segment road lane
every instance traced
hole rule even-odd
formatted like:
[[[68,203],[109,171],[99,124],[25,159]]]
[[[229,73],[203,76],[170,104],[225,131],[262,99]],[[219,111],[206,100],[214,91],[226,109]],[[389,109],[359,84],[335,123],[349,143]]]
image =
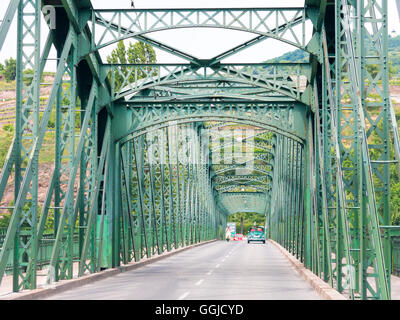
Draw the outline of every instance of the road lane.
[[[239,299],[243,300],[252,299],[260,300],[277,299],[320,299],[320,297],[294,269],[284,256],[271,243],[264,244],[241,242],[226,242],[220,241],[191,249],[137,269],[133,270],[49,297],[49,299],[64,300],[79,299],[90,300],[95,299],[140,300],[188,300],[193,299],[210,300]]]

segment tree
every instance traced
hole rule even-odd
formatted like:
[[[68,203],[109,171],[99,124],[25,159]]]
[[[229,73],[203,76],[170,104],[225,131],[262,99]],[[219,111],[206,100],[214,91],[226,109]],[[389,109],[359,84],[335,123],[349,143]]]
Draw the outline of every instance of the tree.
[[[243,233],[247,234],[250,229],[254,224],[255,221],[257,226],[264,226],[265,224],[266,216],[262,214],[254,213],[248,213],[239,212],[229,216],[228,219],[229,222],[235,222],[236,224],[236,228],[237,230],[241,230],[241,222],[243,219]]]
[[[379,71],[378,66],[377,64],[368,64],[367,66],[366,64],[366,69],[369,74],[370,74],[373,79],[375,79]]]
[[[0,74],[3,74],[4,70],[4,65],[0,63]]]
[[[7,82],[15,80],[16,76],[16,60],[11,57],[11,58],[5,60],[4,72],[4,76]]]
[[[117,48],[113,50],[109,56],[107,56],[107,62],[110,64],[147,64],[156,63],[156,54],[152,46],[142,42],[130,43],[129,44],[128,48],[126,48],[124,43],[122,40],[118,42]],[[129,67],[120,67],[119,70],[114,72],[115,90],[117,91],[121,86],[139,79],[144,78],[150,74],[157,75],[158,71],[153,67],[143,67],[138,70],[137,77],[135,76],[135,72],[130,73]]]

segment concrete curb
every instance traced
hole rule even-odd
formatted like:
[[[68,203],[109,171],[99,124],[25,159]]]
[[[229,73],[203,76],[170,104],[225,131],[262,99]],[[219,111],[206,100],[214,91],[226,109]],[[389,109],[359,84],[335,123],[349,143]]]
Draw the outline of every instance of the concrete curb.
[[[309,270],[304,267],[305,266],[283,247],[278,243],[270,239],[269,242],[278,248],[282,253],[290,262],[294,267],[306,281],[322,298],[329,300],[348,300],[344,296]]]
[[[193,248],[211,243],[218,240],[210,240],[212,241],[207,241],[181,248],[155,256],[150,258],[146,258],[138,262],[134,262],[115,268],[102,271],[101,272],[82,276],[78,278],[67,280],[61,280],[51,287],[40,288],[23,292],[13,293],[0,297],[0,300],[29,300],[42,299],[50,297],[53,295],[91,283],[125,272],[136,269],[182,252]]]

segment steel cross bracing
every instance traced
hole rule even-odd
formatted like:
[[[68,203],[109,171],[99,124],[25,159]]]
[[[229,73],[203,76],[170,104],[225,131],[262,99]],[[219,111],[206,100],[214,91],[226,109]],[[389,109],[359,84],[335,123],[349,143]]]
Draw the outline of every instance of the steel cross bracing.
[[[390,165],[400,166],[400,148],[394,112],[389,99],[387,55],[387,1],[307,0],[302,8],[190,9],[93,9],[90,0],[62,0],[55,9],[56,29],[48,18],[48,27],[39,20],[43,7],[52,4],[46,0],[11,0],[0,25],[0,51],[6,38],[13,17],[17,14],[17,101],[15,135],[0,176],[0,212],[11,211],[11,219],[0,251],[0,276],[12,269],[13,291],[36,288],[43,240],[50,241],[51,254],[46,258],[48,282],[74,278],[74,269],[82,276],[202,241],[223,238],[228,215],[238,212],[256,212],[266,216],[267,235],[285,247],[310,270],[351,299],[390,299],[391,237],[396,231],[390,224]],[[254,37],[209,59],[202,59],[151,37],[152,33],[179,28],[219,28],[253,33]],[[140,40],[185,60],[187,63],[163,64],[105,64],[98,50],[127,39]],[[305,63],[224,63],[226,58],[271,38],[309,52],[309,61]],[[44,201],[38,201],[39,156],[50,133],[56,138],[52,172]],[[45,108],[40,108],[42,77],[52,46],[57,50],[57,71]],[[10,204],[1,202],[10,183],[14,185],[14,201]],[[41,52],[41,31],[50,29]],[[369,72],[369,65],[378,68],[376,75]],[[370,94],[380,97],[371,103]],[[54,119],[54,133],[49,122]],[[266,60],[260,51],[260,61]]]
[[[263,88],[268,91],[272,91],[278,94],[301,101],[308,102],[302,95],[305,84],[311,73],[311,68],[309,64],[305,63],[286,63],[284,64],[232,65],[226,64],[219,64],[212,67],[199,67],[196,65],[133,65],[129,66],[123,65],[105,65],[101,69],[106,74],[110,74],[111,84],[115,94],[112,98],[115,100],[125,97],[129,98],[134,97],[137,92],[153,88],[157,86],[171,85],[176,83],[195,82],[203,80],[227,81],[236,83],[240,83]],[[116,80],[123,82],[117,88],[116,84]]]

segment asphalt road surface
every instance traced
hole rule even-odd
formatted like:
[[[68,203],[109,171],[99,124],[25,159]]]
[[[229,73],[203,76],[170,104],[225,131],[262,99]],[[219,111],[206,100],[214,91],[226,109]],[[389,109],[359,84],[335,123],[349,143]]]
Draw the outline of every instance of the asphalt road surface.
[[[134,270],[123,273],[49,297],[49,299],[66,300],[171,300],[273,300],[277,299],[290,300],[313,300],[321,298],[306,282],[291,265],[287,259],[271,244],[254,243],[248,244],[244,241],[234,242],[219,241],[191,249]]]

